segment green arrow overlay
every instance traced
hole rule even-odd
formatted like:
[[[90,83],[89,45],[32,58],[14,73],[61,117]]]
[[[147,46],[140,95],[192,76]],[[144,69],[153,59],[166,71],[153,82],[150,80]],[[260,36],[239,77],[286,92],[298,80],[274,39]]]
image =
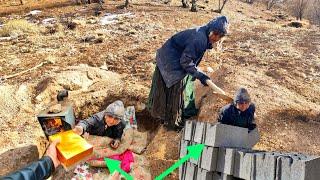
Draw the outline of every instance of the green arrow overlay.
[[[174,164],[169,168],[166,170],[161,174],[154,179],[156,180],[161,180],[163,179],[177,168],[180,166],[189,159],[192,158],[196,160],[200,157],[201,153],[202,152],[204,148],[204,144],[196,144],[198,145],[189,146],[187,147],[188,153],[187,155],[183,157]]]
[[[133,177],[128,174],[120,168],[120,164],[121,162],[119,161],[107,158],[104,158],[104,160],[108,169],[109,169],[111,175],[112,174],[113,174],[114,171],[117,171],[128,180],[133,180]]]

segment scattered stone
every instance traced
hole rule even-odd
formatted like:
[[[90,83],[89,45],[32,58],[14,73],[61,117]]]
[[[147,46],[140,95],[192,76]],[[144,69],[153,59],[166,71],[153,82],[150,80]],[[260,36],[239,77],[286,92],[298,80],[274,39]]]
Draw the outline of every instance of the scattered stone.
[[[14,38],[11,37],[0,37],[0,42],[10,41]]]
[[[97,38],[93,35],[89,35],[84,37],[81,39],[81,42],[92,42]]]
[[[87,23],[90,24],[96,24],[97,23],[97,19],[93,18],[91,18],[87,20]]]
[[[90,35],[86,36],[80,39],[80,42],[89,43],[102,43],[104,41],[103,37],[101,37],[95,38],[97,37],[93,35]]]
[[[54,18],[47,18],[43,20],[42,19],[42,24],[46,25],[51,24],[55,24],[56,23],[56,19]]]
[[[285,20],[285,19],[289,16],[281,13],[277,14],[276,14],[273,16],[279,19]]]
[[[270,18],[266,19],[266,21],[274,22],[278,21],[274,18]]]
[[[6,175],[8,172],[12,172],[19,169],[24,167],[29,164],[39,159],[39,154],[38,149],[36,145],[27,145],[29,146],[24,146],[6,151],[0,155],[0,176]]]
[[[95,43],[102,43],[103,42],[103,38],[101,37],[99,37],[95,39],[94,42]]]
[[[39,14],[43,11],[37,10],[34,10],[30,11],[30,12],[25,15],[27,16],[34,16]]]
[[[62,110],[61,104],[58,104],[54,105],[50,107],[48,112],[51,113],[56,113],[54,114],[61,112]]]
[[[21,53],[29,53],[30,52],[30,48],[26,47],[22,47],[20,50]]]
[[[74,30],[76,28],[77,24],[77,23],[70,21],[69,20],[66,24],[67,29]]]

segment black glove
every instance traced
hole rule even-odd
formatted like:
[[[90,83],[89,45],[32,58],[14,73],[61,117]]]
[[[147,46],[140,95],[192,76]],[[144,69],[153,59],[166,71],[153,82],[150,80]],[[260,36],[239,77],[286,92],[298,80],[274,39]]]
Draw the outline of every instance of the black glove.
[[[249,124],[248,128],[249,132],[255,129],[256,128],[256,124]]]
[[[210,78],[206,75],[203,73],[199,72],[199,74],[197,78],[199,79],[202,84],[202,85],[207,86],[208,86],[208,83],[207,85],[206,80],[210,80]]]

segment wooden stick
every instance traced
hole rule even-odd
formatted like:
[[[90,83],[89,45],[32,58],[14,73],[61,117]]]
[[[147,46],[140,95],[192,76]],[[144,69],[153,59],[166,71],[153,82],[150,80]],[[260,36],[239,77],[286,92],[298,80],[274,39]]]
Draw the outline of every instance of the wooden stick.
[[[8,79],[21,75],[25,73],[36,69],[48,63],[48,61],[44,61],[46,62],[43,62],[39,64],[38,65],[31,68],[17,73],[10,75],[2,77],[1,80],[5,80]]]

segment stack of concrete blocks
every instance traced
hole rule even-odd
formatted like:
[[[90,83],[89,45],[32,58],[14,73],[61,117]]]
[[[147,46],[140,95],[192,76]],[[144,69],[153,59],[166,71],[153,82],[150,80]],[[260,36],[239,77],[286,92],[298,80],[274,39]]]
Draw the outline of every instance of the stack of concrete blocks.
[[[200,158],[196,160],[191,158],[188,162],[179,167],[179,180],[237,180],[241,179],[250,180],[320,180],[320,157],[310,156],[294,153],[264,152],[250,149],[259,141],[259,134],[257,130],[249,132],[247,128],[243,128],[221,124],[215,124],[193,121],[187,121],[185,127],[180,144],[180,157],[187,155],[187,146],[198,144],[203,144],[205,145]]]

